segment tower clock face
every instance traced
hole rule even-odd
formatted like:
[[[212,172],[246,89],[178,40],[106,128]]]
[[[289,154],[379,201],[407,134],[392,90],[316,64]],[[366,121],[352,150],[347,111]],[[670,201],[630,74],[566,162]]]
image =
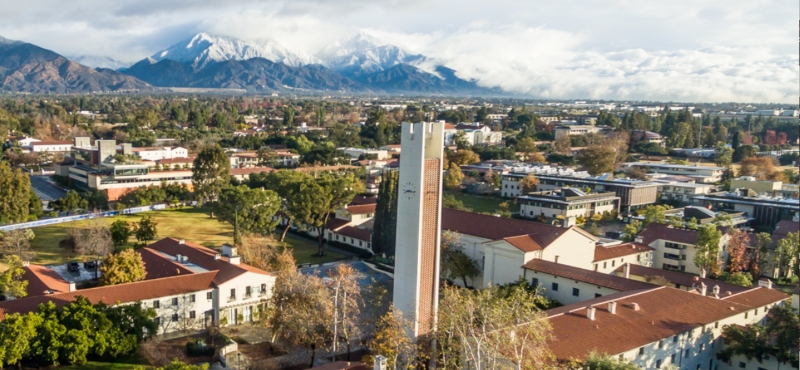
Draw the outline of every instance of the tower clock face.
[[[417,190],[416,185],[410,182],[406,182],[401,189],[401,191],[402,195],[405,199],[410,200],[414,199],[417,193]]]

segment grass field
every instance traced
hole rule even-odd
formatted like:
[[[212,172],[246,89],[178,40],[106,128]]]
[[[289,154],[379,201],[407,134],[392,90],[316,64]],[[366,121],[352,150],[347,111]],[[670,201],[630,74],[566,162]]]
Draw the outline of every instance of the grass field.
[[[512,200],[508,200],[496,197],[473,195],[460,192],[452,192],[456,199],[462,202],[466,208],[470,209],[474,212],[481,212],[494,213],[501,209],[500,203],[507,202],[509,203],[509,210],[513,213],[519,211],[519,206]]]
[[[79,365],[68,365],[60,367],[55,367],[52,369],[65,370],[89,369],[102,370],[123,370],[146,369],[152,369],[152,367],[148,365],[103,362],[88,361],[86,364],[78,366]]]
[[[233,229],[231,225],[211,218],[202,208],[186,208],[179,210],[167,210],[150,212],[99,219],[109,224],[119,219],[124,220],[132,224],[138,221],[147,214],[157,222],[157,229],[158,235],[156,240],[167,237],[179,238],[213,248],[220,248],[223,243],[232,242]],[[57,264],[72,260],[82,260],[82,256],[73,254],[58,247],[59,241],[67,237],[69,228],[85,226],[89,221],[79,221],[35,228],[33,230],[36,236],[31,243],[32,249],[37,253],[32,262],[39,264]],[[289,234],[286,239],[286,244],[294,248],[294,254],[298,263],[322,263],[344,258],[341,254],[331,251],[327,251],[324,257],[313,256],[317,251],[316,242]],[[131,237],[128,244],[132,246],[136,239]]]

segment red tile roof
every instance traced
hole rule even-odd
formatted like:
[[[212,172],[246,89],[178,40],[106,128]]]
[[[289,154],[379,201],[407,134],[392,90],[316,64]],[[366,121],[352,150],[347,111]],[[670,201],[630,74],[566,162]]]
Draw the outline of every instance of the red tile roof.
[[[655,249],[640,243],[625,243],[606,247],[599,245],[595,246],[594,262],[602,261],[620,257],[646,252],[652,251]]]
[[[275,170],[269,167],[251,167],[249,168],[234,168],[230,169],[230,175],[236,176],[239,175],[248,175],[253,173],[257,173],[270,172]]]
[[[717,284],[724,295],[726,292],[737,293],[750,289],[752,287],[745,287],[708,278],[702,278],[698,276],[678,271],[653,268],[634,264],[630,264],[630,274],[636,276],[642,277],[661,276],[670,282],[681,286],[690,288],[695,287],[699,288],[701,283],[705,284],[708,290],[706,294],[711,294],[713,286]],[[622,275],[624,271],[624,265],[616,269],[617,275]]]
[[[78,296],[83,296],[94,304],[102,302],[107,304],[128,303],[167,296],[184,294],[212,288],[217,272],[202,273],[149,280],[120,285],[98,287],[70,292],[32,297],[8,301],[0,301],[0,320],[8,313],[24,313],[35,311],[39,305],[51,301],[59,308],[74,301]]]
[[[69,283],[62,278],[56,271],[41,265],[30,265],[23,268],[25,271],[21,279],[28,281],[27,292],[27,297],[32,297],[42,295],[46,295],[50,291],[57,293],[69,292]]]
[[[524,265],[523,267],[530,270],[558,276],[620,291],[626,291],[653,288],[655,285],[635,280],[627,279],[617,276],[593,271],[580,268],[538,259],[533,259]]]
[[[188,157],[186,158],[180,158],[162,159],[157,162],[160,164],[173,164],[177,163],[181,164],[186,163],[193,163],[196,157]]]
[[[345,220],[338,219],[334,217],[329,219],[324,228],[335,231],[349,224],[349,221]]]
[[[739,293],[728,296],[724,296],[720,299],[728,302],[732,302],[752,308],[756,308],[782,301],[790,298],[791,297],[775,289],[770,289],[762,287],[756,287]]]
[[[146,273],[146,279],[156,279],[160,278],[180,275],[193,274],[194,272],[189,269],[154,250],[146,247],[137,250],[143,260]]]
[[[651,223],[642,231],[638,235],[643,238],[643,243],[649,245],[654,241],[659,239],[686,244],[691,244],[693,245],[697,243],[697,231],[685,229],[677,229],[669,225],[657,223]]]
[[[370,203],[372,204],[367,204],[347,206],[346,209],[349,213],[354,214],[370,214],[370,213],[374,214],[376,210],[376,203]]]
[[[368,242],[372,241],[371,240],[371,234],[370,230],[366,229],[358,228],[359,227],[346,226],[336,231],[337,234]]]
[[[543,249],[544,248],[534,240],[532,235],[523,235],[519,236],[508,237],[503,239],[508,243],[526,253]]]
[[[448,230],[492,240],[499,240],[509,237],[525,235],[535,235],[533,238],[544,247],[557,237],[567,231],[567,229],[541,223],[516,219],[499,217],[446,208],[442,208],[442,230]]]
[[[353,198],[353,199],[350,204],[351,205],[373,204],[377,204],[377,197],[373,196],[368,196],[358,195]]]
[[[554,339],[549,343],[549,347],[559,361],[574,359],[582,360],[591,351],[613,355],[632,350],[647,344],[659,341],[749,310],[749,307],[733,302],[707,297],[668,287],[659,287],[652,289],[611,295],[547,311],[548,317],[553,329]],[[588,306],[596,307],[595,320],[588,319],[585,312]],[[613,301],[617,302],[615,315],[609,312],[607,303]],[[638,303],[639,311],[633,309],[632,303]]]

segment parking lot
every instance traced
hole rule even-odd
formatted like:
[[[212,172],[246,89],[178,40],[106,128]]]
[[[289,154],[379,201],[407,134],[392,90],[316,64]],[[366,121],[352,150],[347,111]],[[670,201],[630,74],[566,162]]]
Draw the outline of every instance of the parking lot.
[[[69,271],[68,264],[54,265],[47,266],[51,269],[59,274],[65,281],[70,282],[78,282],[90,280],[95,278],[95,270],[86,269],[83,262],[78,262],[79,266],[78,271]],[[97,274],[98,278],[101,275],[98,268]]]

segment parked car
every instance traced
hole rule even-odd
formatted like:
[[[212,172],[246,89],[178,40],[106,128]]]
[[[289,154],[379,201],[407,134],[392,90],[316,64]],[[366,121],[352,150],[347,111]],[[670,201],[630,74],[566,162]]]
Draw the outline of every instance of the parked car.
[[[97,265],[95,261],[84,262],[84,267],[88,270],[92,270],[96,269]]]
[[[78,262],[69,262],[68,265],[68,271],[73,272],[78,272],[80,268],[80,266]]]

